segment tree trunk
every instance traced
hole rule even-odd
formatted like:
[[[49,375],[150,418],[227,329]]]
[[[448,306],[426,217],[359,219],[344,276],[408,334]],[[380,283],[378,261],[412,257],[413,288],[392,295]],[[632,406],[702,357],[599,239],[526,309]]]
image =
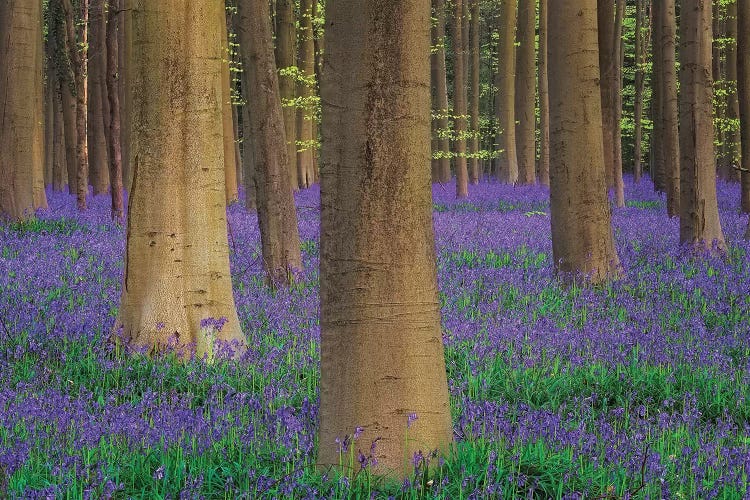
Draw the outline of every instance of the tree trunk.
[[[663,90],[664,86],[663,77],[663,24],[662,17],[663,9],[660,3],[652,2],[652,24],[653,28],[652,43],[652,76],[651,80],[652,88],[651,116],[652,122],[652,132],[650,162],[651,175],[655,192],[667,193],[664,151],[663,145],[665,132],[663,115],[664,101]]]
[[[646,0],[637,0],[636,13],[635,42],[635,57],[636,61],[635,76],[634,119],[634,163],[633,170],[635,183],[640,183],[642,175],[642,144],[643,128],[642,123],[643,108],[644,78],[646,59],[646,49],[645,51],[647,37],[644,32]]]
[[[564,280],[575,281],[583,277],[594,284],[616,277],[619,263],[614,245],[606,187],[601,135],[602,120],[599,65],[597,46],[597,0],[576,0],[572,6],[567,2],[549,2],[549,52],[550,146],[551,150],[550,179],[551,186],[550,203],[553,253],[556,270]]]
[[[612,81],[613,88],[612,95],[612,105],[613,161],[612,168],[615,197],[615,205],[621,208],[625,206],[622,159],[622,131],[621,127],[622,111],[622,28],[625,11],[625,0],[617,0],[611,59],[614,70]]]
[[[741,137],[741,167],[745,170],[750,169],[750,0],[738,0],[738,29],[737,49],[738,59],[738,82],[739,110]],[[750,213],[750,172],[743,170],[741,180],[741,208],[744,213]],[[750,240],[750,224],[745,238]]]
[[[435,75],[433,96],[434,102],[433,109],[436,114],[437,152],[436,156],[438,180],[443,184],[450,182],[451,177],[450,162],[449,119],[450,112],[447,90],[445,37],[445,0],[433,0],[435,22],[432,39],[436,49],[432,56],[432,69]]]
[[[466,153],[467,114],[465,70],[464,66],[465,58],[465,49],[463,43],[463,0],[454,0],[455,9],[454,14],[453,32],[454,72],[454,124],[455,132],[454,149],[456,156],[455,166],[456,176],[456,198],[464,198],[468,196],[468,175]]]
[[[132,23],[133,44],[129,83],[132,94],[132,151],[134,177],[129,202],[124,284],[119,319],[124,339],[154,351],[174,341],[179,347],[196,342],[198,356],[213,357],[213,340],[237,341],[242,349],[245,343],[235,308],[230,277],[225,201],[222,108],[224,96],[222,88],[222,38],[223,3],[186,0],[133,0]],[[227,321],[222,327],[210,324],[210,318]]]
[[[44,202],[37,193],[40,176],[43,188],[44,153],[42,147],[44,142],[43,119],[43,78],[42,17],[40,1],[17,0],[6,0],[0,4],[0,56],[2,60],[0,71],[0,113],[2,120],[0,127],[0,218],[12,220],[22,220],[33,217],[35,209]]]
[[[540,183],[545,186],[549,186],[550,150],[550,138],[548,76],[548,27],[548,0],[540,0],[539,5],[539,47],[538,76],[539,98],[539,108],[540,118],[539,122],[540,136],[538,174]]]
[[[117,10],[116,0],[110,0],[105,44],[106,52],[106,85],[105,89],[109,104],[110,117],[109,122],[109,138],[108,142],[109,154],[109,176],[111,183],[111,219],[122,222],[124,218],[122,157],[121,136],[121,117],[119,79],[120,74],[119,59],[119,31],[118,27],[122,25],[119,20],[123,14]]]
[[[519,174],[518,183],[527,185],[534,184],[536,180],[535,169],[536,150],[535,145],[535,24],[536,17],[535,0],[520,0],[518,9],[518,26],[517,71],[515,79],[515,102],[517,157]]]
[[[131,168],[131,124],[132,94],[130,90],[130,66],[132,58],[132,22],[133,0],[119,0],[122,13],[120,20],[120,34],[118,39],[120,76],[119,80],[121,109],[121,137],[123,181],[125,191],[130,192],[133,179],[133,168]]]
[[[67,45],[70,63],[72,69],[75,97],[75,149],[76,153],[75,168],[76,172],[75,179],[75,190],[77,198],[77,208],[84,211],[87,207],[86,198],[88,194],[88,162],[87,139],[87,92],[86,88],[87,44],[87,31],[86,24],[88,16],[86,1],[81,2],[81,18],[83,22],[80,39],[80,48],[76,30],[76,17],[71,0],[62,0],[67,40]],[[68,161],[69,173],[71,163]]]
[[[106,127],[109,120],[105,116],[105,102],[108,98],[106,90],[106,24],[104,4],[104,0],[90,0],[90,46],[88,62],[88,114],[87,137],[90,179],[94,195],[107,193],[110,185],[108,151]]]
[[[470,108],[470,121],[469,162],[469,179],[471,184],[478,184],[480,179],[480,166],[479,161],[480,147],[479,138],[480,132],[479,128],[480,106],[480,28],[481,24],[480,13],[480,5],[479,0],[468,0],[470,3],[471,19],[470,26],[470,50],[471,54],[470,77],[471,97]]]
[[[301,106],[297,108],[297,120],[296,124],[299,141],[297,156],[297,169],[300,187],[305,189],[314,183],[312,174],[314,167],[313,162],[315,151],[313,145],[313,132],[315,84],[315,69],[314,36],[312,25],[313,4],[311,0],[301,0],[300,7],[298,47],[298,69],[303,80],[297,82],[297,95],[301,101]]]
[[[47,78],[44,87],[44,182],[45,186],[51,185],[53,176],[54,152],[54,81],[52,77],[53,71],[47,69]]]
[[[740,163],[741,139],[739,125],[739,103],[737,91],[738,71],[738,54],[737,50],[738,28],[738,7],[737,0],[727,5],[726,28],[726,46],[725,83],[727,90],[727,128],[724,139],[724,148],[726,179],[733,181],[740,181],[740,173],[736,168]]]
[[[276,0],[276,63],[280,72],[279,81],[279,87],[283,111],[285,134],[287,142],[287,156],[289,160],[289,174],[291,185],[294,191],[299,190],[299,181],[296,163],[297,153],[296,109],[293,103],[295,96],[295,80],[292,70],[295,65],[295,29],[294,6],[293,0]]]
[[[353,447],[367,456],[374,444],[375,471],[401,480],[412,473],[414,453],[447,452],[453,439],[440,322],[429,175],[430,79],[428,62],[430,15],[429,0],[331,0],[327,6],[327,47],[322,94],[324,108],[321,235],[321,353],[319,467],[340,465],[340,452],[335,440],[354,435]],[[352,474],[344,462],[341,472]]]
[[[236,170],[234,127],[232,121],[231,75],[229,62],[230,58],[226,11],[223,9],[220,16],[222,29],[222,90],[223,94],[222,107],[222,117],[225,170],[225,185],[226,203],[229,204],[238,200],[238,188]],[[220,3],[224,6],[224,0]]]
[[[50,75],[53,80],[53,110],[54,116],[53,139],[54,143],[53,158],[53,166],[52,181],[53,191],[58,192],[62,192],[66,185],[67,179],[66,155],[63,110],[62,107],[62,91],[61,84],[56,75]]]
[[[515,38],[517,11],[516,0],[500,0],[500,17],[498,51],[498,71],[496,77],[496,84],[497,92],[495,102],[495,113],[498,127],[497,140],[498,155],[496,161],[496,177],[502,182],[513,184],[518,181],[518,169],[515,128]]]
[[[254,0],[238,0],[238,31],[243,67],[247,74],[247,86],[243,88],[244,99],[252,109],[251,119],[255,158],[255,183],[257,191],[257,205],[262,247],[263,264],[269,281],[275,285],[284,285],[294,279],[294,274],[302,269],[300,242],[293,193],[288,173],[289,165],[277,71],[275,62],[269,6],[267,2]]]
[[[680,99],[679,103],[680,133],[680,243],[711,251],[715,242],[717,249],[724,249],[725,243],[718,212],[716,192],[716,174],[714,148],[714,129],[712,108],[711,47],[712,33],[711,6],[702,0],[683,0],[681,5],[680,40]]]
[[[600,85],[603,126],[602,130],[605,173],[608,188],[614,188],[614,133],[615,121],[614,111],[615,99],[614,95],[616,74],[616,63],[612,56],[614,52],[613,44],[614,38],[615,0],[597,0],[599,64],[601,79]]]

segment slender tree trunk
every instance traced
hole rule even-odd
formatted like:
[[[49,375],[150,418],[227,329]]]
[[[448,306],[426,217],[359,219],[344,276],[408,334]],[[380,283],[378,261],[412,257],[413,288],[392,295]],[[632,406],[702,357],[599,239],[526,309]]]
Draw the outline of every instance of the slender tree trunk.
[[[463,4],[465,0],[454,0],[455,7],[454,14],[453,32],[454,56],[454,124],[455,132],[454,149],[456,156],[455,168],[456,172],[456,198],[464,198],[468,196],[468,175],[466,153],[467,109],[466,100],[466,87],[464,63],[465,59],[465,48],[463,44]]]
[[[612,105],[613,161],[612,168],[615,197],[615,205],[620,208],[625,206],[622,157],[622,131],[621,127],[622,111],[622,28],[625,11],[625,0],[617,0],[616,7],[615,23],[613,33],[612,53],[611,57],[614,70],[612,81],[613,88],[612,95]]]
[[[54,116],[53,139],[54,143],[53,158],[53,168],[52,179],[53,191],[58,192],[62,192],[66,186],[67,178],[66,155],[65,143],[64,122],[62,104],[62,91],[61,84],[56,75],[52,74],[53,82],[53,109]]]
[[[518,184],[534,184],[536,180],[535,169],[535,48],[536,38],[535,34],[536,0],[520,0],[518,9],[518,27],[517,70],[515,82],[515,105],[517,154],[519,174]]]
[[[312,144],[314,139],[313,134],[314,107],[312,101],[315,95],[315,69],[314,36],[312,25],[313,5],[313,0],[301,0],[298,37],[298,69],[304,81],[299,81],[297,85],[297,95],[302,102],[302,106],[297,108],[297,127],[299,142],[297,156],[297,169],[300,188],[306,188],[313,184],[314,179],[311,174],[314,169],[314,158],[315,150]]]
[[[90,0],[90,27],[88,67],[88,99],[87,138],[90,178],[94,195],[107,193],[110,185],[108,151],[106,127],[108,121],[105,117],[105,102],[108,98],[106,88],[106,25],[104,0]]]
[[[223,140],[224,148],[225,174],[225,191],[227,205],[238,200],[238,188],[236,170],[234,127],[232,121],[232,106],[231,83],[229,43],[226,10],[221,10],[222,38],[222,90],[223,94],[222,109]],[[220,3],[224,6],[224,0]]]
[[[741,167],[743,168],[741,180],[741,208],[744,213],[750,213],[750,170],[750,132],[750,0],[738,0],[737,12],[738,18],[738,37],[737,41],[738,67],[738,94],[741,137]],[[750,224],[745,238],[750,240]]]
[[[111,183],[111,216],[113,220],[122,222],[124,218],[123,181],[122,163],[120,89],[118,80],[120,76],[119,57],[119,31],[118,27],[122,25],[119,20],[124,14],[118,11],[116,0],[110,0],[105,44],[106,50],[106,85],[105,89],[109,104],[109,138],[108,142],[109,154],[109,176]]]
[[[652,129],[650,167],[655,192],[661,192],[666,193],[666,174],[665,170],[664,139],[665,135],[663,113],[665,96],[663,91],[664,87],[663,68],[664,53],[663,48],[663,14],[664,10],[660,2],[652,2],[652,24],[653,28],[652,47],[652,76],[651,80],[652,88],[652,100],[651,107]]]
[[[644,78],[646,59],[646,42],[647,38],[644,26],[645,22],[646,0],[637,0],[636,13],[635,42],[635,57],[636,61],[635,78],[634,117],[634,163],[633,170],[635,183],[640,183],[642,175],[642,164],[643,108]]]
[[[247,86],[243,88],[244,97],[253,111],[251,117],[255,157],[255,183],[257,190],[257,202],[264,268],[271,283],[282,286],[294,279],[294,273],[302,269],[300,242],[292,188],[288,174],[290,161],[287,155],[285,132],[277,71],[275,62],[269,6],[267,2],[254,0],[238,0],[239,27],[238,31],[243,67],[247,73]]]
[[[661,37],[660,42],[661,46],[660,51],[661,62],[660,67],[661,74],[660,83],[662,87],[660,93],[661,99],[660,104],[662,108],[660,113],[661,127],[660,145],[661,149],[667,201],[667,212],[670,217],[678,216],[680,212],[680,142],[677,79],[676,58],[676,40],[677,32],[675,10],[675,0],[662,0],[656,8],[660,10],[659,19],[662,24],[660,31]]]
[[[119,0],[122,13],[120,20],[120,36],[118,40],[120,77],[119,82],[121,91],[120,95],[121,109],[121,136],[123,179],[124,188],[130,193],[133,179],[133,170],[131,160],[131,122],[132,94],[129,90],[131,85],[130,70],[132,49],[132,24],[133,0]]]
[[[518,181],[518,169],[515,128],[515,37],[517,13],[516,0],[500,0],[500,18],[498,52],[498,72],[496,76],[497,93],[495,102],[496,106],[495,113],[498,127],[497,146],[499,150],[496,162],[496,177],[502,182],[513,184]]]
[[[53,72],[47,67],[47,79],[44,86],[44,180],[45,186],[52,184],[54,157],[54,93]]]
[[[43,123],[43,78],[42,17],[40,1],[6,0],[0,4],[0,56],[2,60],[0,67],[0,157],[0,219],[23,220],[34,216],[34,209],[47,201],[39,198],[37,191],[40,178],[43,187],[44,138]]]
[[[87,31],[86,24],[88,16],[87,2],[81,2],[80,12],[83,25],[81,30],[80,43],[76,34],[75,14],[71,0],[62,0],[64,13],[69,57],[72,69],[75,92],[75,115],[76,181],[75,190],[77,198],[77,208],[84,211],[87,207],[86,199],[88,192],[88,162],[87,139],[87,93],[86,89],[87,43]],[[71,171],[69,161],[68,166]]]
[[[711,6],[702,0],[683,0],[681,5],[680,40],[680,203],[680,243],[708,250],[715,244],[720,250],[726,246],[719,218],[716,193],[716,172],[713,140],[714,132],[712,105],[711,52],[712,29],[711,18]]]
[[[603,137],[603,147],[607,188],[613,188],[615,183],[614,174],[614,134],[615,120],[614,111],[615,99],[614,95],[616,74],[616,63],[612,56],[614,52],[613,42],[614,38],[615,0],[597,0],[599,64],[601,77],[600,90],[601,94],[603,123],[602,133]]]
[[[724,140],[725,145],[724,149],[726,177],[732,181],[740,181],[740,173],[735,167],[740,166],[741,144],[740,129],[737,125],[739,121],[739,103],[737,90],[738,72],[738,54],[737,50],[738,28],[738,4],[736,0],[727,5],[726,28],[726,48],[725,83],[727,90],[727,122],[728,126]]]
[[[448,118],[451,112],[449,106],[447,90],[445,38],[445,0],[434,0],[434,14],[436,21],[434,28],[433,42],[437,49],[433,55],[432,59],[436,74],[434,97],[435,101],[434,111],[438,116],[436,124],[438,137],[437,141],[438,163],[437,167],[439,182],[444,184],[451,181],[450,158],[449,123]]]
[[[297,135],[296,126],[296,109],[293,103],[295,95],[295,80],[291,70],[295,65],[295,29],[294,6],[293,0],[277,0],[276,7],[276,64],[280,71],[279,86],[283,109],[285,135],[287,142],[287,155],[289,159],[289,173],[291,185],[294,190],[299,190],[298,172],[296,165],[297,152],[296,139]]]
[[[596,49],[597,45],[597,0],[577,0],[573,2],[549,2],[549,54],[550,144],[552,161],[550,165],[551,198],[550,203],[553,251],[557,271],[564,279],[574,281],[584,276],[591,282],[597,283],[616,277],[619,265],[613,239],[605,179],[603,145],[601,138],[602,102],[599,84],[599,61]]]
[[[192,0],[134,0],[132,15],[133,50],[131,62],[132,122],[132,157],[134,161],[134,177],[129,202],[124,284],[118,323],[125,339],[138,345],[158,351],[173,340],[179,348],[195,341],[198,355],[213,356],[213,340],[237,341],[241,351],[245,343],[235,308],[231,285],[225,202],[222,110],[224,94],[222,88],[222,48],[223,2],[196,2]],[[220,329],[206,321],[212,319],[226,321]]]
[[[480,149],[479,144],[480,90],[480,28],[481,24],[480,13],[480,5],[479,0],[468,0],[470,4],[471,17],[470,28],[470,50],[471,56],[470,85],[471,89],[470,116],[471,121],[470,126],[469,157],[469,179],[471,184],[478,184],[480,180],[480,170],[479,157]]]
[[[366,456],[374,442],[375,471],[401,480],[412,473],[414,453],[447,452],[453,440],[438,302],[429,172],[429,68],[428,64],[430,13],[429,0],[331,0],[327,5],[327,45],[322,96],[324,118],[321,233],[321,353],[319,467],[341,464],[336,441],[354,433],[353,450],[361,449]]]
[[[549,177],[550,159],[550,139],[548,75],[548,0],[539,0],[539,47],[538,76],[539,98],[539,109],[540,117],[539,124],[540,134],[539,139],[540,143],[539,148],[540,153],[538,167],[538,172],[539,182],[545,186],[549,186],[550,181]]]

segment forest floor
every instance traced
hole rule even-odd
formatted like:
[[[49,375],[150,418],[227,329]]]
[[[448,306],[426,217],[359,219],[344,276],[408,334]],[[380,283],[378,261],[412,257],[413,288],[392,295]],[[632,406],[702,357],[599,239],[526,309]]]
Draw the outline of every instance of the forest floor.
[[[314,467],[319,373],[318,278],[319,195],[314,188],[297,196],[306,271],[291,290],[272,293],[263,286],[257,218],[239,205],[230,206],[232,271],[238,312],[252,348],[241,362],[177,363],[169,356],[156,359],[120,356],[105,342],[117,313],[123,269],[124,230],[110,222],[107,197],[92,198],[91,210],[79,216],[71,196],[49,193],[51,209],[32,222],[0,228],[0,497],[47,498],[360,498],[393,496],[397,498],[748,498],[750,485],[750,244],[741,240],[747,218],[738,214],[739,187],[719,184],[720,211],[730,249],[725,258],[694,259],[677,248],[678,221],[666,218],[664,201],[647,181],[637,186],[626,184],[627,208],[614,210],[614,232],[625,277],[599,289],[563,288],[553,277],[547,191],[540,187],[516,188],[494,184],[472,186],[469,200],[454,201],[454,185],[434,187],[435,223],[444,336],[457,452],[441,463],[432,477],[419,471],[399,488],[386,487],[364,471],[352,481],[316,472]],[[357,466],[356,441],[341,459]]]

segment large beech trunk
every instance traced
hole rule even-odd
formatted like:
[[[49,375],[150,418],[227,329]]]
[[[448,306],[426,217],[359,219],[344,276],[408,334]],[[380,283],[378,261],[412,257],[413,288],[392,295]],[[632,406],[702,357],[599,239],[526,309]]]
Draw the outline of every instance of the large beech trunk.
[[[179,346],[196,342],[198,354],[212,356],[212,339],[245,343],[235,308],[231,284],[225,201],[222,109],[224,96],[222,85],[222,40],[223,3],[188,0],[134,0],[132,14],[132,56],[129,74],[133,108],[130,159],[134,168],[132,190],[129,200],[123,292],[118,323],[125,339],[143,347],[158,351],[172,340]],[[226,322],[217,333],[214,328],[202,327],[201,322],[210,318],[226,318]]]
[[[549,6],[549,54],[550,144],[552,161],[550,165],[551,198],[550,203],[553,254],[557,272],[566,280],[576,280],[584,278],[596,284],[616,276],[619,266],[612,233],[604,166],[603,143],[601,139],[602,101],[599,86],[599,68],[597,51],[591,49],[597,47],[597,0],[576,0],[572,6],[567,2],[550,1]]]
[[[743,212],[750,213],[750,0],[738,0],[738,7],[737,11],[738,17],[738,84],[739,110],[741,137],[741,165],[743,169],[741,181],[741,206]],[[750,240],[750,224],[745,238]]]
[[[517,49],[517,70],[515,84],[516,99],[515,104],[517,152],[519,175],[518,180],[519,184],[534,184],[536,180],[535,169],[536,150],[535,145],[535,21],[536,17],[535,0],[519,0],[518,31],[517,37],[519,45]]]
[[[283,115],[273,45],[269,7],[267,2],[254,0],[238,0],[238,31],[243,68],[247,73],[247,85],[243,87],[244,98],[252,110],[251,119],[253,144],[258,217],[261,237],[263,264],[269,280],[274,284],[283,285],[294,279],[294,273],[302,269],[300,242],[292,188],[288,174],[290,160],[287,154]]]
[[[294,190],[299,190],[299,182],[296,164],[297,149],[296,142],[297,137],[296,122],[296,109],[293,102],[295,95],[295,79],[291,71],[296,64],[295,51],[295,34],[294,0],[276,0],[276,64],[280,72],[279,79],[279,87],[283,110],[285,135],[287,143],[287,156],[289,160],[289,174],[291,185]]]
[[[222,90],[223,94],[222,107],[222,119],[225,171],[225,186],[226,200],[227,204],[234,202],[238,200],[238,191],[237,170],[235,154],[235,139],[232,112],[231,79],[230,66],[229,40],[228,35],[226,11],[222,9],[221,13],[222,39]]]
[[[500,0],[500,16],[498,52],[499,64],[495,85],[497,89],[497,93],[495,97],[495,114],[498,126],[497,139],[496,178],[502,182],[513,184],[518,180],[518,169],[515,126],[515,38],[517,11],[516,0]]]
[[[35,208],[46,206],[44,194],[44,160],[43,75],[43,57],[41,1],[17,0],[4,0],[0,5],[0,112],[3,121],[0,127],[0,219],[21,220],[34,216]]]
[[[341,464],[337,440],[356,437],[350,446],[368,456],[374,443],[375,472],[401,479],[412,473],[414,454],[421,450],[426,457],[433,450],[446,451],[453,440],[438,302],[429,172],[430,95],[429,90],[430,0],[330,0],[327,4],[326,35],[328,48],[323,69],[323,135],[321,241],[321,343],[320,432],[317,463],[323,468]],[[352,473],[344,459],[342,473]]]
[[[465,47],[463,43],[464,13],[463,5],[466,0],[454,0],[455,5],[453,29],[454,59],[454,130],[455,135],[454,148],[456,156],[455,164],[456,178],[456,198],[464,198],[468,196],[468,174],[466,153],[467,109],[465,70]]]
[[[703,250],[724,249],[725,242],[719,218],[716,191],[716,162],[713,143],[714,131],[712,97],[712,6],[703,0],[683,0],[681,4],[680,35],[680,99],[679,103],[680,145],[680,242]]]

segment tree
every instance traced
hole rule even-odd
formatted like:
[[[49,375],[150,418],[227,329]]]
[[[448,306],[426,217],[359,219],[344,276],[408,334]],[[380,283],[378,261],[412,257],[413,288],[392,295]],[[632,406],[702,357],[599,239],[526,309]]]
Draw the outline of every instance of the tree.
[[[124,339],[153,350],[161,349],[172,339],[180,346],[196,342],[199,355],[212,353],[213,334],[218,340],[245,342],[235,309],[230,277],[225,203],[222,107],[222,35],[223,3],[201,0],[132,0],[132,53],[130,79],[133,107],[131,157],[134,169],[132,190],[129,201],[124,283],[118,322]],[[211,318],[220,323],[225,318],[224,328],[212,327]]]
[[[539,125],[540,135],[538,173],[539,181],[542,185],[549,186],[550,147],[549,143],[550,139],[548,77],[548,31],[547,27],[548,23],[548,0],[540,0],[539,5],[539,50],[538,73],[539,101]]]
[[[226,10],[221,10],[222,42],[222,88],[223,94],[222,121],[224,150],[225,172],[225,184],[226,200],[228,204],[238,200],[238,191],[237,170],[235,154],[235,143],[234,128],[232,118],[232,106],[231,83],[229,41],[227,22]],[[222,0],[222,6],[225,2]]]
[[[518,28],[517,69],[515,83],[515,104],[517,155],[519,175],[518,180],[520,184],[534,184],[536,180],[535,169],[535,159],[536,155],[535,140],[535,23],[536,16],[535,0],[520,0],[518,10]]]
[[[680,89],[679,107],[680,143],[680,243],[704,250],[711,250],[714,244],[719,249],[726,247],[719,218],[716,191],[716,163],[714,151],[714,129],[712,103],[712,6],[701,0],[685,0],[681,3],[680,40],[680,69],[679,73]]]
[[[371,444],[375,445],[376,470],[402,478],[410,473],[415,452],[447,451],[452,439],[452,432],[438,303],[429,173],[430,88],[429,84],[430,0],[332,0],[327,3],[327,50],[322,90],[323,116],[323,156],[321,178],[321,354],[319,466],[340,464],[336,439],[344,440],[346,435],[358,437],[352,445],[368,456]]]
[[[741,165],[743,169],[741,173],[741,203],[743,212],[750,213],[750,170],[750,133],[750,0],[738,0],[738,38],[737,42],[738,66],[738,84],[739,110],[741,137],[740,141],[741,147]],[[750,240],[750,224],[745,238]]]
[[[622,29],[625,12],[625,0],[617,0],[611,59],[614,73],[612,80],[613,88],[612,94],[613,98],[612,106],[613,116],[613,163],[612,167],[615,198],[615,206],[620,207],[625,207],[622,152],[622,129],[621,125],[622,117],[622,62],[623,58]]]
[[[644,26],[646,23],[646,0],[637,0],[636,11],[635,40],[635,86],[634,109],[634,163],[633,170],[635,183],[639,183],[642,176],[642,147],[643,125],[642,117],[643,113],[645,75],[646,57],[647,57],[646,48],[648,36],[647,30]]]
[[[436,124],[437,139],[436,141],[438,158],[432,161],[436,172],[435,179],[444,184],[449,182],[451,177],[450,164],[450,143],[448,137],[448,119],[450,112],[448,100],[446,76],[445,43],[445,0],[433,0],[435,20],[432,37],[435,48],[432,54],[433,89],[434,110],[437,115]]]
[[[471,184],[478,184],[480,179],[479,153],[480,149],[479,144],[480,92],[480,54],[481,50],[480,41],[480,5],[479,0],[469,0],[471,16],[470,27],[470,86],[471,90],[470,113],[470,132],[471,130],[469,145],[469,179]]]
[[[613,52],[615,7],[615,0],[597,0],[598,47],[599,51],[599,66],[601,78],[600,90],[602,103],[601,105],[603,120],[602,130],[606,180],[608,189],[614,187],[614,110],[615,100],[614,96],[615,84],[615,62],[612,58]]]
[[[44,166],[43,93],[43,79],[42,74],[43,58],[41,1],[7,0],[0,4],[0,55],[4,58],[0,62],[0,114],[2,121],[0,128],[0,218],[22,220],[33,216],[36,208],[46,207],[43,173]]]
[[[109,0],[105,45],[106,53],[106,72],[105,89],[109,104],[109,137],[108,141],[109,165],[109,176],[111,184],[111,216],[113,220],[122,221],[124,214],[123,185],[121,134],[121,118],[119,80],[120,76],[119,53],[119,28],[121,24],[118,19],[124,14],[119,11],[116,0]]]
[[[466,152],[467,115],[465,69],[464,65],[465,59],[465,48],[463,44],[463,4],[465,0],[454,0],[455,7],[454,14],[453,48],[454,56],[454,120],[455,132],[454,149],[456,156],[455,166],[456,174],[456,198],[463,198],[468,196],[468,174]]]
[[[664,0],[654,4],[653,11],[653,19],[655,31],[655,37],[654,44],[658,44],[658,52],[653,56],[658,63],[659,78],[657,83],[659,98],[655,105],[660,106],[657,115],[658,125],[655,129],[654,137],[655,147],[659,149],[659,154],[656,160],[660,163],[659,170],[662,174],[667,201],[667,211],[670,218],[680,214],[680,150],[676,55],[676,35],[675,0]]]
[[[300,187],[307,188],[315,182],[314,175],[314,161],[315,149],[313,145],[314,140],[313,131],[314,109],[312,102],[315,95],[315,64],[314,35],[312,22],[313,12],[313,0],[300,0],[300,6],[298,40],[298,67],[300,75],[297,85],[297,95],[301,101],[301,105],[297,108],[297,120],[296,125],[299,142],[297,146],[297,168]]]
[[[602,119],[598,56],[597,51],[589,49],[597,46],[597,0],[576,0],[572,6],[569,2],[549,2],[548,48],[549,58],[550,146],[552,161],[550,165],[550,202],[553,254],[557,272],[566,280],[577,280],[583,273],[591,283],[600,283],[617,275],[619,264],[612,233],[604,167],[603,143],[601,137]]]
[[[106,84],[106,59],[107,55],[106,42],[106,34],[107,26],[105,14],[105,0],[90,0],[89,23],[89,40],[87,82],[88,95],[87,110],[88,114],[87,123],[87,139],[90,179],[94,195],[107,193],[110,186],[109,172],[108,145],[107,138],[110,112]]]
[[[276,64],[280,71],[279,82],[280,95],[283,107],[284,126],[287,143],[287,156],[289,160],[289,173],[292,189],[299,190],[299,183],[296,162],[296,109],[292,103],[295,96],[295,80],[292,71],[295,65],[295,29],[294,6],[293,0],[277,0],[276,7]]]
[[[289,158],[287,154],[283,116],[273,44],[269,4],[265,1],[251,0],[238,0],[238,31],[243,68],[247,73],[247,84],[243,89],[244,99],[252,110],[250,117],[252,128],[258,218],[260,229],[264,268],[270,281],[275,284],[289,283],[293,273],[302,269],[300,242],[292,188],[289,177]]]
[[[73,77],[72,81],[75,98],[74,110],[75,122],[75,163],[68,161],[69,180],[70,184],[71,165],[75,164],[75,190],[77,198],[77,208],[84,211],[87,207],[88,183],[89,172],[88,165],[87,132],[87,101],[86,78],[87,56],[87,35],[88,1],[80,2],[79,18],[83,20],[80,37],[76,29],[76,14],[71,0],[61,0],[62,8],[65,18],[65,30],[67,38],[68,59],[69,59]],[[74,188],[69,184],[69,190]]]
[[[514,184],[518,179],[518,169],[515,128],[515,38],[517,11],[516,0],[500,0],[500,17],[498,51],[498,71],[496,75],[496,83],[497,93],[495,99],[495,113],[498,127],[497,138],[498,155],[496,161],[496,178],[502,182]]]

